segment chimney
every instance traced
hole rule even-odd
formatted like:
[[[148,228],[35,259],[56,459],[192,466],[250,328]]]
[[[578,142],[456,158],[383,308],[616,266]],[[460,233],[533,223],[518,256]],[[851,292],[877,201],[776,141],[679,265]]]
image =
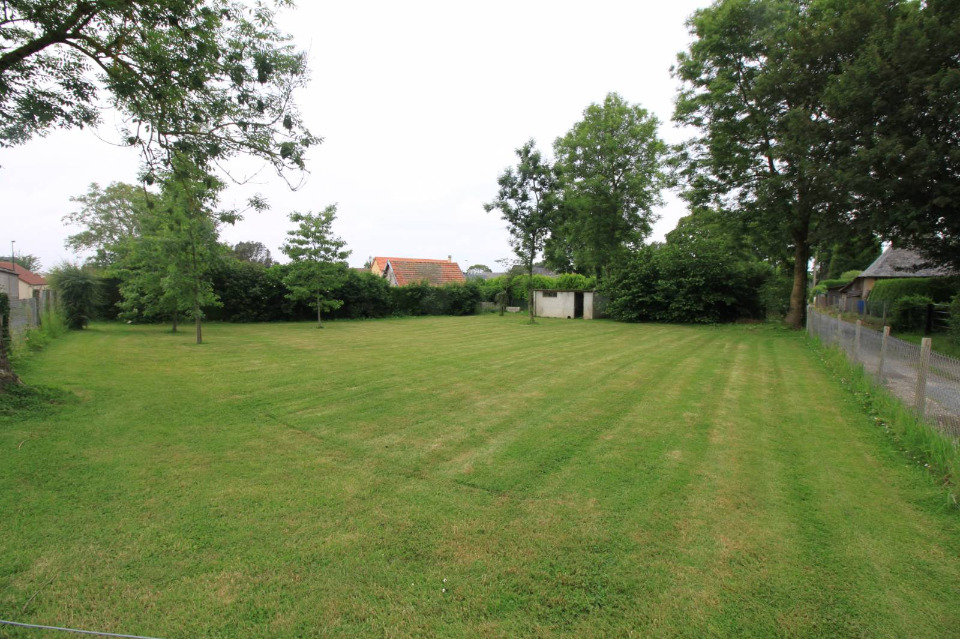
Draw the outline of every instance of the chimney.
[[[452,262],[452,255],[448,255],[448,262]]]

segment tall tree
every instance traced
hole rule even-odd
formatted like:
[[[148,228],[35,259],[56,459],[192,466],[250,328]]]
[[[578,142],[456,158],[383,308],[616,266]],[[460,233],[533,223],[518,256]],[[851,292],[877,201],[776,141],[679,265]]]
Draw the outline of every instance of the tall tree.
[[[66,247],[76,252],[93,251],[92,262],[102,268],[107,268],[117,260],[116,252],[127,240],[140,236],[147,209],[147,200],[150,194],[143,187],[115,182],[102,189],[97,183],[92,183],[85,194],[69,198],[73,202],[79,204],[80,208],[63,217],[63,223],[82,227],[81,231],[69,236],[65,242]]]
[[[960,4],[954,0],[931,0],[920,2],[900,1],[879,3],[875,11],[878,17],[869,30],[862,30],[863,50],[850,61],[825,98],[837,122],[837,136],[845,145],[846,157],[840,175],[845,178],[845,186],[855,194],[857,213],[863,225],[895,243],[914,247],[935,264],[951,264],[960,271],[960,84]]]
[[[582,119],[565,135],[555,140],[556,168],[563,185],[562,222],[557,226],[551,250],[551,265],[557,265],[557,256],[568,256],[577,270],[592,272],[600,279],[625,249],[639,246],[650,234],[657,217],[654,210],[661,202],[661,191],[667,183],[662,161],[668,148],[658,135],[658,120],[639,105],[631,105],[616,93],[609,93],[602,104],[592,104],[584,110]]]
[[[72,0],[66,3],[49,0],[0,0],[0,147],[20,144],[55,127],[80,127],[98,124],[103,106],[113,107],[127,119],[121,138],[128,145],[141,147],[147,177],[172,168],[174,155],[188,156],[195,165],[208,172],[219,162],[238,154],[258,156],[282,173],[288,169],[302,169],[305,150],[320,141],[305,128],[291,96],[306,81],[305,55],[292,49],[288,37],[275,27],[275,7],[292,4],[287,0],[261,0],[252,4],[231,0]]]
[[[797,329],[802,325],[805,309],[808,262],[812,247],[853,222],[851,198],[835,175],[837,163],[830,161],[842,156],[833,118],[826,108],[824,95],[845,64],[862,46],[864,33],[869,33],[880,16],[874,9],[881,0],[722,0],[695,13],[687,23],[695,39],[687,52],[680,54],[673,72],[683,83],[673,119],[697,129],[698,133],[685,147],[681,160],[688,188],[685,195],[694,207],[707,207],[743,218],[792,254],[793,285],[786,322]]]
[[[335,219],[337,207],[334,203],[317,214],[292,212],[289,217],[298,227],[287,232],[288,238],[280,250],[292,260],[283,281],[289,291],[288,297],[294,301],[301,300],[309,302],[317,310],[317,328],[322,328],[322,311],[339,309],[343,302],[330,296],[344,277],[346,270],[346,259],[350,254],[350,250],[344,250],[346,243],[333,233],[332,225]]]
[[[519,160],[516,167],[509,167],[503,171],[498,179],[499,189],[497,196],[493,201],[484,205],[485,211],[499,210],[509,229],[511,246],[527,272],[527,295],[530,321],[534,323],[535,313],[533,295],[533,269],[537,254],[543,249],[545,241],[555,220],[558,183],[552,168],[536,148],[535,142],[531,139],[515,151]]]

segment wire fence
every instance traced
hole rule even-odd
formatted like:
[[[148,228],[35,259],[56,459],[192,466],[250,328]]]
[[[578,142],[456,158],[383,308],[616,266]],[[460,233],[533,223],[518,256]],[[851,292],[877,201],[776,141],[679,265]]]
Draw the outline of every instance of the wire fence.
[[[809,335],[818,339],[825,345],[833,345],[843,350],[853,363],[862,365],[868,374],[915,410],[917,414],[944,433],[954,437],[960,437],[960,360],[932,351],[930,338],[925,338],[920,346],[891,336],[889,325],[880,331],[867,328],[860,319],[853,323],[812,306],[808,308],[807,327]]]

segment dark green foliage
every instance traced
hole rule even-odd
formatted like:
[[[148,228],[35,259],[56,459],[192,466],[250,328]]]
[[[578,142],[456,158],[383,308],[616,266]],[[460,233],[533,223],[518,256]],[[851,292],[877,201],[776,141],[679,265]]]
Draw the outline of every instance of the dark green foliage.
[[[783,273],[775,273],[764,282],[759,291],[759,301],[767,317],[784,317],[789,310],[790,297],[793,281],[791,276]]]
[[[950,277],[946,278],[907,278],[885,279],[876,282],[869,294],[870,303],[882,302],[894,303],[900,299],[909,296],[926,296],[936,303],[946,303],[952,300],[960,289],[960,278]]]
[[[41,417],[52,413],[57,406],[75,401],[75,396],[56,388],[41,386],[32,386],[24,384],[11,384],[4,386],[0,392],[0,422],[25,419],[29,417]]]
[[[482,298],[481,286],[475,282],[468,282],[464,284],[448,284],[441,287],[433,287],[424,283],[390,288],[390,296],[393,315],[471,315],[475,313]]]
[[[334,318],[358,319],[365,318],[382,318],[392,314],[390,287],[385,279],[372,273],[367,272],[361,273],[350,269],[346,274],[339,286],[333,292],[333,296],[343,301],[343,305],[328,315]]]
[[[898,331],[909,332],[925,330],[929,305],[933,303],[933,299],[925,295],[908,295],[899,298],[894,302],[891,309],[890,322],[892,328]]]
[[[0,330],[0,340],[8,352],[11,345],[10,318],[10,303],[9,296],[4,292],[0,292],[0,319],[2,319],[2,330]]]
[[[220,300],[221,307],[204,309],[210,319],[238,322],[249,322],[272,321],[285,319],[284,314],[288,303],[285,297],[287,290],[282,281],[281,269],[268,269],[259,264],[227,257],[212,271],[213,290]]]
[[[52,287],[57,291],[66,324],[70,329],[79,330],[84,328],[91,320],[95,318],[100,298],[100,281],[91,271],[74,264],[64,263],[51,271],[50,278]]]
[[[611,318],[626,321],[648,321],[690,323],[709,323],[733,321],[740,318],[763,318],[767,311],[759,292],[771,275],[771,268],[763,263],[733,258],[722,243],[705,240],[700,241],[649,245],[634,253],[615,273],[602,290],[611,298],[606,311]]]

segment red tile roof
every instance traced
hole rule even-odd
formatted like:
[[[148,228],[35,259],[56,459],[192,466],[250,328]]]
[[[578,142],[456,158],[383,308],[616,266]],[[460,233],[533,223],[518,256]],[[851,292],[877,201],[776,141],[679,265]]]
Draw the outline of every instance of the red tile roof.
[[[451,263],[450,259],[444,260],[412,258],[388,257],[374,257],[372,261],[371,271],[378,274],[381,274],[389,261],[411,261],[427,263]]]
[[[447,260],[439,260],[396,258],[381,258],[386,260],[394,274],[399,286],[418,283],[424,281],[433,286],[439,286],[450,283],[465,283],[465,277],[458,264]]]
[[[4,268],[8,270],[14,270],[17,274],[19,279],[31,286],[42,286],[47,284],[45,278],[26,269],[18,264],[12,264],[8,261],[0,261],[0,268]]]

